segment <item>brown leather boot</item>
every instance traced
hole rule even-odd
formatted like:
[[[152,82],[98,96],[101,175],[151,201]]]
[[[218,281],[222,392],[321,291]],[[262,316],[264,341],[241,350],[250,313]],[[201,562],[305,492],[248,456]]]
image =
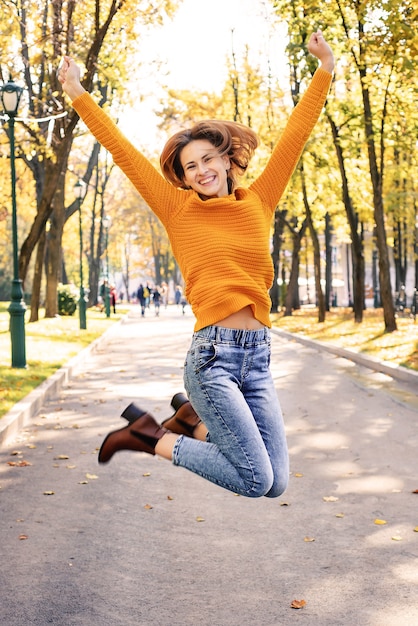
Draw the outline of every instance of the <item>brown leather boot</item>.
[[[201,423],[201,421],[187,397],[183,393],[178,393],[171,399],[171,404],[176,411],[173,415],[162,422],[162,426],[177,434],[182,434],[193,438],[193,432],[197,425]]]
[[[121,429],[109,433],[103,442],[99,452],[98,459],[99,463],[105,463],[109,462],[114,453],[121,450],[140,451],[155,455],[155,447],[157,443],[168,430],[161,427],[152,416],[132,403],[125,410],[122,414],[129,422],[127,426]]]

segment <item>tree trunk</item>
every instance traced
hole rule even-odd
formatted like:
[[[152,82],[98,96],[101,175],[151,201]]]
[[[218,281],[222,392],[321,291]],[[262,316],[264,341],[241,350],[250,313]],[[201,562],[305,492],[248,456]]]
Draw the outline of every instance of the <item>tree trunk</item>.
[[[328,312],[330,311],[330,307],[333,306],[334,295],[332,285],[332,248],[331,243],[332,231],[331,218],[328,211],[325,216],[325,257],[326,261],[325,274],[325,311]]]
[[[358,230],[358,219],[352,201],[349,188],[344,156],[340,141],[338,127],[327,110],[326,115],[331,127],[334,145],[336,151],[340,172],[342,184],[342,197],[348,222],[349,223],[352,246],[353,284],[353,304],[354,318],[356,323],[361,323],[363,320],[364,298],[365,262],[364,257],[363,242]]]
[[[302,239],[305,233],[307,225],[307,220],[305,219],[300,230],[298,231],[294,228],[286,221],[286,224],[290,229],[292,236],[292,244],[293,242],[291,268],[289,282],[287,286],[285,304],[285,309],[284,316],[291,316],[294,303],[295,303],[295,294],[298,294],[298,284],[299,272],[300,252]]]
[[[321,323],[325,321],[325,300],[321,284],[321,258],[319,241],[318,236],[313,223],[311,210],[307,194],[305,178],[304,173],[303,164],[301,161],[300,169],[304,207],[306,216],[307,225],[309,229],[312,241],[314,254],[314,273],[315,277],[316,299],[318,310],[318,322]]]
[[[46,241],[46,231],[45,228],[38,242],[33,281],[32,285],[30,318],[28,322],[37,322],[39,319],[40,295],[41,291],[42,278],[44,266]]]
[[[285,221],[284,221],[287,212],[286,208],[281,211],[276,209],[275,214],[273,238],[272,263],[273,263],[274,273],[273,283],[270,292],[270,296],[272,304],[271,312],[276,313],[278,312],[280,303],[279,274],[280,268],[280,254],[282,242]]]
[[[65,219],[64,190],[64,186],[65,178],[62,174],[54,199],[54,208],[50,222],[51,225],[48,236],[48,246],[47,267],[46,272],[47,278],[45,311],[45,317],[49,318],[57,316],[58,310],[58,300],[57,295],[58,289],[58,285],[61,279],[62,257],[62,238]]]
[[[381,153],[380,158],[380,173],[378,166],[374,136],[372,113],[369,91],[367,85],[368,78],[365,66],[359,68],[363,102],[365,126],[366,140],[368,151],[370,173],[373,191],[373,201],[376,238],[376,242],[379,254],[379,271],[380,293],[384,316],[385,332],[392,332],[397,329],[390,277],[390,266],[386,236],[382,187],[383,169],[383,157],[384,147],[382,138],[380,149]]]

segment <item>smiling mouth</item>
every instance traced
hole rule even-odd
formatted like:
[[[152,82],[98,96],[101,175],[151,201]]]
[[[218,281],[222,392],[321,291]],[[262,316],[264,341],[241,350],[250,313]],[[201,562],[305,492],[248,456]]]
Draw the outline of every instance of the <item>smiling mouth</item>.
[[[216,178],[216,176],[212,176],[202,179],[199,183],[200,185],[205,186],[206,186],[214,182]]]

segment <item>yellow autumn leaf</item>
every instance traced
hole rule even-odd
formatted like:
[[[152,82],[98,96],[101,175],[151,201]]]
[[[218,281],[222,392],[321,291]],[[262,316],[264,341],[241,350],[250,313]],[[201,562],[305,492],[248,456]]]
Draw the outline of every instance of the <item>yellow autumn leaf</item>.
[[[151,510],[153,508],[152,505],[148,504],[147,503],[144,507],[144,509],[149,510]]]
[[[310,537],[306,536],[304,539],[305,542],[314,542],[315,540],[315,538]]]
[[[388,523],[384,520],[380,519],[375,519],[374,522],[377,525],[384,525]]]
[[[418,526],[416,526],[413,530],[414,532],[418,532]]]
[[[344,513],[340,513],[336,514],[336,517],[339,518],[344,518]]]
[[[303,477],[303,473],[295,473],[294,476],[298,478],[301,477]]]
[[[335,502],[339,500],[339,498],[335,496],[324,496],[323,499],[323,501],[328,502]]]
[[[62,455],[55,456],[54,459],[55,460],[68,460],[69,458],[69,456],[67,455],[62,454]]]
[[[48,495],[46,496],[53,495],[54,495],[54,491],[45,491],[44,490],[43,495]]]
[[[291,608],[295,609],[299,609],[303,608],[306,604],[306,601],[302,599],[303,600],[295,600],[297,599],[293,600],[291,604]]]
[[[98,478],[98,476],[94,474],[86,473],[86,478],[92,480],[94,480]]]
[[[167,500],[171,501],[175,499],[171,496],[169,494],[167,497]]]
[[[401,541],[402,539],[402,537],[398,535],[394,536],[392,538],[393,541]]]
[[[202,517],[198,516],[196,519],[197,522],[203,522],[206,520]]]
[[[151,473],[149,472],[147,472],[142,475],[145,477],[151,476]]]

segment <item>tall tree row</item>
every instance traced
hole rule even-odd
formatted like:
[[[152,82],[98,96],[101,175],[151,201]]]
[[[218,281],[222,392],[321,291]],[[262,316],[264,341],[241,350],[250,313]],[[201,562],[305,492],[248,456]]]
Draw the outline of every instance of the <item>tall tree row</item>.
[[[25,84],[27,99],[26,120],[20,141],[22,147],[20,155],[35,181],[36,213],[20,250],[19,272],[24,285],[28,279],[28,272],[33,255],[36,250],[35,277],[32,292],[31,320],[37,319],[39,302],[40,274],[46,259],[46,316],[54,316],[57,311],[57,288],[61,267],[61,243],[65,221],[71,212],[66,210],[66,184],[72,186],[77,180],[67,181],[67,173],[75,167],[70,158],[78,117],[64,97],[57,78],[57,67],[62,55],[74,55],[84,68],[83,86],[89,91],[99,90],[96,95],[100,97],[100,86],[107,85],[112,93],[117,91],[120,101],[127,100],[123,88],[130,62],[129,52],[137,53],[136,39],[142,30],[151,24],[155,25],[174,10],[176,3],[165,0],[142,2],[131,0],[110,0],[106,2],[91,0],[81,3],[74,0],[40,0],[33,2],[19,0],[2,2],[2,15],[0,19],[0,29],[3,45],[0,80],[7,81],[6,67],[13,68],[14,77]],[[76,168],[81,175],[83,166],[79,164]],[[86,161],[84,175],[89,176]]]

